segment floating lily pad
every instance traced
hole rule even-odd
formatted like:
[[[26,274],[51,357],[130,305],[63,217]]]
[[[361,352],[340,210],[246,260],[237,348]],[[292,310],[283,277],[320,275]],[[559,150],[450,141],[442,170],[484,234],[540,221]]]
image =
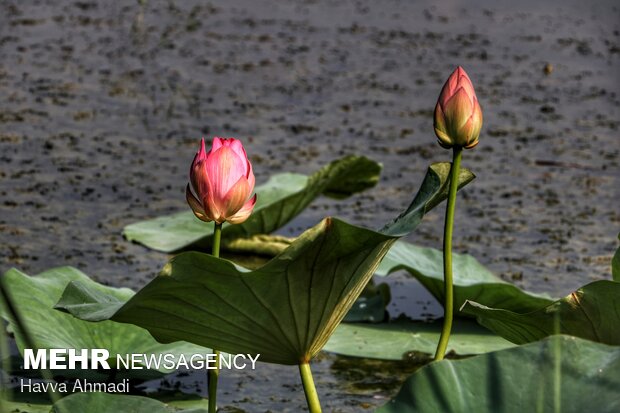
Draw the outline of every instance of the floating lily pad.
[[[324,348],[324,350],[343,355],[388,360],[399,360],[409,358],[411,354],[424,353],[430,355],[435,353],[442,326],[440,321],[430,323],[399,320],[391,323],[367,324],[356,324],[342,323],[336,330]],[[459,355],[467,355],[478,354],[513,347],[512,343],[496,335],[469,319],[457,319],[454,324],[449,342],[448,352],[453,351]]]
[[[2,280],[20,314],[29,330],[37,349],[66,348],[84,349],[105,348],[110,352],[110,366],[116,361],[116,354],[124,355],[133,353],[156,354],[168,353],[187,356],[197,353],[201,354],[210,353],[209,349],[192,344],[181,342],[166,344],[160,344],[145,330],[140,327],[108,321],[96,324],[84,321],[53,309],[65,288],[71,282],[77,282],[91,294],[111,305],[120,302],[124,302],[134,294],[132,290],[113,288],[100,285],[78,270],[70,267],[61,267],[46,271],[36,276],[31,277],[15,269],[10,270],[3,275]],[[170,371],[162,369],[160,371],[146,370],[124,370],[117,372],[117,377],[146,378],[153,378]],[[9,327],[14,334],[19,349],[22,353],[26,345],[23,333],[17,326],[2,305],[0,309],[2,317],[9,322]],[[93,370],[61,370],[63,377],[72,374],[80,376],[84,374],[101,378],[102,372]]]
[[[520,313],[502,309],[491,308],[472,301],[467,301],[463,308],[464,312],[477,317],[478,322],[503,337],[517,344],[532,342],[553,334],[567,334],[607,344],[620,345],[620,283],[614,281],[602,280],[588,284],[567,296],[545,307],[532,312]]]
[[[430,167],[420,190],[414,201],[400,217],[379,232],[357,227],[330,217],[304,233],[280,254],[263,266],[253,271],[242,270],[229,261],[198,252],[182,253],[171,260],[157,277],[119,309],[117,304],[83,293],[76,299],[76,288],[68,288],[57,306],[82,318],[93,320],[111,320],[138,325],[146,329],[161,342],[184,340],[232,353],[260,354],[261,361],[285,364],[295,364],[308,361],[321,349],[369,281],[383,257],[398,237],[415,228],[429,208],[445,198],[449,167],[445,164],[435,164]],[[463,186],[474,177],[466,171],[459,186]],[[81,305],[85,296],[93,306],[91,311]]]
[[[315,199],[322,194],[338,199],[346,197],[374,186],[378,182],[381,165],[363,156],[348,156],[332,162],[310,176],[290,173],[285,173],[272,176],[265,184],[256,187],[257,203],[250,218],[240,225],[223,224],[223,239],[227,240],[259,234],[268,234],[285,225],[301,212]],[[188,207],[186,211],[136,223],[126,226],[123,233],[128,240],[137,242],[156,250],[164,252],[172,252],[184,249],[205,249],[209,247],[214,223],[206,223],[197,219]]]
[[[610,413],[620,411],[620,399],[618,391],[620,387],[620,347],[614,347],[568,336],[555,336],[538,342],[460,360],[446,360],[432,363],[415,372],[404,384],[395,399],[378,409],[376,413],[391,413],[414,412],[423,413],[450,412],[502,413],[525,412],[587,412]]]
[[[454,305],[456,309],[460,308],[467,299],[490,306],[517,311],[532,311],[550,304],[553,300],[547,294],[538,294],[525,291],[500,279],[473,257],[466,254],[453,254],[453,267]],[[408,272],[422,284],[440,302],[444,301],[443,263],[442,252],[436,249],[417,246],[399,240],[394,244],[381,263],[377,270],[377,275],[385,276],[398,270],[404,270]]]

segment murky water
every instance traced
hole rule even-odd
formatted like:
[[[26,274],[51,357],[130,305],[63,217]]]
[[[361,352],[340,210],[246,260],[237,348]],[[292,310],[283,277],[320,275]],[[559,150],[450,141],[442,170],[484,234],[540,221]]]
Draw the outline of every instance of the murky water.
[[[497,273],[523,287],[560,295],[592,280],[609,277],[609,263],[620,227],[620,140],[618,128],[620,123],[620,8],[612,1],[505,2],[357,1],[124,1],[0,1],[0,260],[3,272],[13,265],[32,274],[54,266],[74,265],[103,283],[140,287],[154,275],[168,257],[125,242],[119,234],[125,224],[187,208],[183,194],[188,168],[201,136],[237,136],[246,142],[259,182],[278,171],[311,172],[327,161],[348,153],[363,153],[385,164],[382,181],[376,188],[342,203],[320,199],[291,229],[312,225],[328,213],[359,224],[377,227],[408,204],[429,162],[449,160],[450,152],[437,146],[432,129],[432,110],[441,85],[456,64],[464,65],[475,84],[486,122],[477,149],[465,153],[463,163],[479,176],[459,198],[454,250],[471,253]],[[251,411],[297,411],[303,404],[295,369],[267,366],[249,376],[224,378],[223,403]],[[353,373],[333,369],[342,362],[330,355],[316,364],[320,392],[328,411],[354,411],[383,402],[399,386],[384,369],[359,370],[360,388]],[[443,208],[436,209],[409,239],[424,246],[441,247]]]

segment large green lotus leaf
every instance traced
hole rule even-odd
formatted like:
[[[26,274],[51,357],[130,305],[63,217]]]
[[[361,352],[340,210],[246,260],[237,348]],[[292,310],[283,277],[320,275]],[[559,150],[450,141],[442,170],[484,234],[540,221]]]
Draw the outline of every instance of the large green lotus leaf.
[[[81,287],[108,304],[114,306],[127,300],[135,293],[128,289],[119,289],[100,285],[78,270],[70,267],[62,267],[46,271],[36,276],[31,277],[15,269],[9,270],[3,275],[2,280],[30,333],[37,348],[41,349],[62,348],[75,348],[79,349],[104,348],[110,352],[110,363],[116,360],[116,354],[144,353],[149,354],[169,353],[188,356],[195,353],[209,353],[209,349],[184,342],[165,344],[161,344],[154,340],[148,331],[136,326],[116,323],[109,321],[96,324],[83,321],[64,313],[53,310],[54,306],[69,283],[78,282]],[[0,311],[3,318],[9,322],[9,328],[13,331],[20,353],[27,347],[23,333],[2,305]],[[169,371],[162,369],[160,373],[146,370],[119,371],[119,377],[149,378]],[[90,370],[76,370],[71,373],[76,374],[94,372]],[[62,370],[64,376],[69,370]]]
[[[284,173],[273,176],[264,184],[256,187],[257,203],[250,218],[240,225],[223,224],[223,239],[227,240],[259,234],[268,234],[285,225],[301,212],[315,199],[322,194],[336,198],[344,198],[373,186],[378,182],[381,165],[367,158],[360,156],[348,156],[332,162],[308,177],[300,174]],[[138,242],[150,248],[165,252],[172,252],[187,248],[204,249],[210,245],[213,223],[206,223],[197,219],[188,207],[187,211],[140,222],[129,225],[124,228],[124,235],[128,240]]]
[[[612,276],[615,281],[620,282],[620,249],[619,247],[616,251],[614,256],[613,256],[611,265],[612,269]],[[619,240],[620,238],[620,233],[618,236]]]
[[[114,394],[102,392],[92,392],[88,393],[75,393],[63,398],[55,403],[50,413],[118,413],[122,412],[141,413],[207,413],[207,408],[193,407],[188,409],[182,408],[178,408],[172,404],[166,404],[151,398],[121,394]]]
[[[441,321],[430,323],[406,321],[399,321],[390,323],[370,324],[354,324],[344,323],[340,324],[325,346],[324,350],[343,355],[388,360],[399,360],[408,358],[419,353],[434,354],[442,327]],[[448,350],[460,355],[478,354],[513,347],[512,343],[492,333],[472,320],[457,318],[454,323],[449,343]]]
[[[472,301],[466,301],[462,311],[477,317],[479,323],[512,342],[519,344],[535,341],[547,336],[560,333],[567,334],[607,344],[620,345],[620,283],[614,281],[602,280],[588,284],[567,296],[545,307],[532,312],[518,313],[507,310],[491,308]]]
[[[446,360],[432,363],[416,371],[404,384],[396,398],[378,409],[376,413],[401,413],[406,412],[429,413],[471,412],[482,413],[558,412],[569,413],[586,412],[609,413],[620,412],[620,347],[606,345],[568,336],[554,336],[542,341],[460,360]]]
[[[453,254],[453,279],[455,308],[460,308],[467,299],[490,306],[518,311],[531,311],[549,305],[553,300],[545,294],[539,294],[528,292],[502,280],[491,272],[473,257],[466,254]],[[398,270],[405,270],[422,283],[438,301],[443,303],[444,299],[443,264],[442,251],[436,249],[417,246],[399,240],[390,250],[378,268],[377,275],[385,276]]]
[[[184,340],[232,353],[260,354],[261,361],[285,364],[296,364],[307,361],[321,349],[362,291],[386,253],[397,238],[394,234],[403,234],[417,226],[431,202],[436,204],[444,192],[449,168],[444,164],[435,164],[430,167],[418,195],[405,213],[381,232],[357,227],[333,218],[327,218],[301,235],[285,250],[263,266],[253,271],[243,270],[229,261],[198,252],[186,252],[175,257],[165,266],[160,275],[141,290],[119,309],[117,305],[105,302],[93,295],[89,297],[89,303],[98,302],[89,316],[82,306],[77,312],[81,298],[74,298],[76,288],[68,288],[57,306],[85,319],[94,320],[111,320],[138,325],[147,329],[160,342]],[[460,183],[460,187],[474,178],[468,172]]]

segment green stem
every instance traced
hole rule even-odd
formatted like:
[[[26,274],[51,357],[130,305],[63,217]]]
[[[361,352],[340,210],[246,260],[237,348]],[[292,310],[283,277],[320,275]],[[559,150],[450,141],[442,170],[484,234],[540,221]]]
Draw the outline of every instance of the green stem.
[[[299,368],[305,395],[310,413],[321,413],[322,411],[320,403],[313,379],[309,363],[307,362],[299,364]]]
[[[444,311],[444,323],[434,359],[436,361],[443,359],[447,348],[453,320],[453,288],[452,265],[452,239],[457,190],[459,173],[462,154],[462,148],[455,146],[453,150],[453,162],[450,171],[450,185],[445,218],[444,233],[443,255],[444,271],[444,294],[445,298]]]
[[[209,370],[208,375],[208,413],[215,413],[217,410],[217,400],[216,402],[218,380],[219,376],[219,364],[220,352],[215,349],[214,353],[216,357],[215,361],[215,365],[214,369]]]
[[[216,413],[217,409],[217,404],[216,400],[217,394],[217,389],[219,374],[219,365],[220,353],[218,350],[214,350],[215,358],[215,365],[214,369],[209,370],[207,379],[208,387],[208,413]],[[212,255],[215,257],[219,257],[220,253],[221,235],[222,227],[222,223],[215,223],[212,244]]]

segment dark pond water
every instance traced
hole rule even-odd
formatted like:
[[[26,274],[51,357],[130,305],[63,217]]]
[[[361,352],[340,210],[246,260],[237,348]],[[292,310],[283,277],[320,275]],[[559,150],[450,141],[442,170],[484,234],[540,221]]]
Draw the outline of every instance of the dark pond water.
[[[479,176],[459,198],[454,250],[471,253],[504,278],[528,289],[562,295],[589,281],[609,277],[609,263],[620,227],[620,115],[620,8],[614,1],[511,1],[290,1],[30,1],[0,1],[0,258],[3,272],[13,266],[33,274],[54,266],[73,265],[107,284],[139,287],[151,279],[168,257],[123,241],[120,231],[128,223],[186,209],[183,193],[189,167],[200,136],[235,136],[245,140],[259,182],[279,171],[311,172],[327,161],[349,153],[362,153],[385,164],[380,186],[343,203],[320,199],[289,229],[295,233],[330,213],[362,225],[378,227],[408,204],[429,162],[449,160],[450,154],[435,143],[431,114],[442,83],[457,64],[463,65],[474,82],[486,120],[477,149],[465,153],[464,164]],[[367,367],[328,355],[315,364],[320,393],[327,411],[355,411],[383,403],[398,387],[408,367],[370,362]],[[297,411],[304,405],[295,369],[265,366],[254,373],[224,377],[222,403],[250,411]],[[430,214],[409,241],[440,248],[443,207]],[[413,292],[416,286],[400,276],[399,286]]]

